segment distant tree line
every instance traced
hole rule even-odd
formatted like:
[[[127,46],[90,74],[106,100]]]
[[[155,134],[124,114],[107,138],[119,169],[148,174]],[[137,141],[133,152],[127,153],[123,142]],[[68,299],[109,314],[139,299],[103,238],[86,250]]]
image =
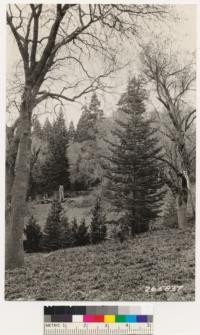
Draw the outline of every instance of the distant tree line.
[[[93,93],[89,105],[84,105],[82,109],[82,114],[77,125],[77,130],[74,126],[73,121],[71,121],[68,130],[66,126],[63,111],[61,110],[56,119],[51,124],[48,117],[42,127],[40,121],[36,118],[33,125],[32,134],[32,141],[35,146],[41,148],[36,162],[32,165],[29,186],[28,196],[34,197],[38,194],[43,194],[47,193],[50,196],[57,190],[60,184],[64,186],[65,191],[76,190],[86,190],[100,183],[101,179],[101,174],[100,159],[97,146],[98,131],[104,119],[102,110],[96,93]]]
[[[31,172],[31,177],[29,184],[29,190],[28,195],[34,197],[38,194],[42,194],[46,193],[50,195],[58,189],[59,185],[63,185],[65,189],[69,189],[70,184],[69,177],[69,167],[68,160],[66,154],[66,149],[68,145],[69,141],[68,132],[66,127],[65,122],[64,116],[62,110],[52,124],[47,119],[42,128],[38,119],[36,119],[33,126],[32,135],[32,139],[33,143],[36,142],[36,145],[40,147],[40,153],[37,160],[34,165]]]

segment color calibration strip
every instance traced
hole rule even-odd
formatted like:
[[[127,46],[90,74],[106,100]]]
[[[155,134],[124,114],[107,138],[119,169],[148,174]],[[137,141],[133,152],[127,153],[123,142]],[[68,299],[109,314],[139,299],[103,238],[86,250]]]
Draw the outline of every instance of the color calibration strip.
[[[151,315],[93,315],[89,314],[83,315],[79,315],[59,314],[56,314],[52,315],[45,315],[44,320],[46,322],[65,322],[92,323],[143,323],[148,323],[153,321],[153,316]]]
[[[146,335],[144,334],[152,335],[153,333],[152,329],[153,321],[153,314],[148,308],[148,314],[143,314],[145,309],[141,309],[140,306],[67,306],[44,306],[44,334],[47,335],[91,335],[130,335]]]

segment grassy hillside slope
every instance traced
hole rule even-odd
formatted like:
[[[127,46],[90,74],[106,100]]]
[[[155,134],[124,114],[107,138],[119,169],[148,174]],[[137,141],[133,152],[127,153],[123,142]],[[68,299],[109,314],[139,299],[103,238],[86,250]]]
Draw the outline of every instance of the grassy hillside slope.
[[[6,272],[5,294],[6,300],[28,300],[32,299],[57,300],[111,300],[136,301],[141,300],[148,301],[152,300],[181,301],[194,300],[194,281],[195,277],[194,254],[194,246],[195,242],[193,229],[189,229],[185,232],[181,232],[175,229],[168,229],[144,234],[137,237],[122,244],[109,240],[102,244],[95,246],[80,247],[57,251],[49,254],[34,254],[26,255],[26,265],[22,268]],[[173,285],[183,286],[182,290],[175,292],[145,292],[145,286],[158,287],[163,286]]]

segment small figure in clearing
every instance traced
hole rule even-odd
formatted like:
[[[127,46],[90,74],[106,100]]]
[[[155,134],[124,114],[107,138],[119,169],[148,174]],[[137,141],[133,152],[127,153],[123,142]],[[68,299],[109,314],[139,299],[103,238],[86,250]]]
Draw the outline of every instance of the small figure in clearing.
[[[59,200],[60,202],[64,201],[64,189],[63,185],[59,185]]]

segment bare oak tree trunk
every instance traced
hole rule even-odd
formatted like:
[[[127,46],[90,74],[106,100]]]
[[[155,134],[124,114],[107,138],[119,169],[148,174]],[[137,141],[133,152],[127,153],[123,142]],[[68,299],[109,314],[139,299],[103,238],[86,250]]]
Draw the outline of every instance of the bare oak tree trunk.
[[[178,194],[177,197],[176,202],[177,206],[177,210],[178,224],[179,229],[181,229],[185,230],[187,227],[187,201],[184,201],[182,195]]]
[[[6,269],[11,269],[16,267],[23,266],[24,262],[23,238],[24,222],[26,199],[29,180],[30,172],[31,146],[31,114],[32,110],[28,108],[29,103],[22,102],[20,113],[20,138],[17,157],[15,168],[15,176],[12,187],[11,196],[10,208],[7,213],[6,222]]]
[[[178,221],[178,225],[181,230],[187,228],[187,214],[188,196],[190,196],[193,215],[195,218],[195,207],[190,186],[190,177],[194,158],[195,146],[188,148],[187,140],[192,140],[190,132],[196,116],[196,108],[186,111],[181,109],[185,102],[185,96],[191,89],[196,78],[194,69],[192,64],[187,64],[182,67],[179,63],[175,55],[169,54],[162,50],[163,46],[156,45],[156,48],[149,45],[144,46],[142,55],[143,63],[145,69],[144,71],[148,79],[153,82],[156,88],[157,97],[167,112],[168,122],[166,123],[158,113],[161,129],[159,129],[164,138],[164,156],[161,160],[165,163],[167,172],[164,180],[174,193],[176,197],[176,202]]]
[[[192,209],[193,220],[195,220],[195,214],[196,216],[195,209],[195,202],[193,198],[193,195],[191,189],[189,189],[190,200]]]
[[[188,193],[187,182],[185,177],[182,173],[181,177],[181,181],[179,184],[179,188],[176,197],[177,213],[178,221],[178,225],[179,229],[181,229],[185,230],[187,227],[187,211],[188,197]]]

